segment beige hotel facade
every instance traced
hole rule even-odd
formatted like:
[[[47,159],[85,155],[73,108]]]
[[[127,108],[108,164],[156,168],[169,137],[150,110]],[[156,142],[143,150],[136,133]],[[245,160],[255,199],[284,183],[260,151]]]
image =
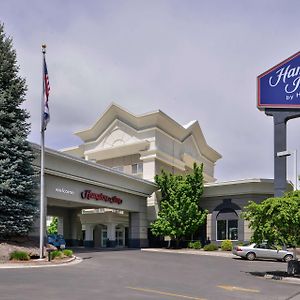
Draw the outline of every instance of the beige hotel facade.
[[[90,247],[144,247],[158,245],[156,240],[151,236],[150,223],[156,219],[159,208],[159,199],[154,179],[155,175],[160,173],[162,169],[175,174],[188,174],[192,169],[193,163],[203,163],[205,187],[200,206],[209,211],[206,223],[191,239],[204,241],[209,237],[211,241],[218,243],[226,239],[234,241],[248,241],[251,235],[247,222],[240,217],[249,200],[259,202],[273,195],[273,180],[263,179],[244,179],[236,181],[218,182],[214,174],[215,167],[222,156],[207,143],[198,121],[192,121],[185,125],[181,125],[160,110],[136,116],[113,102],[91,127],[74,133],[83,141],[80,145],[58,151],[46,149],[46,184],[47,215],[59,217],[59,233],[63,234],[69,245],[82,245]],[[39,145],[34,145],[35,151],[39,153]],[[38,156],[34,165],[39,168]]]

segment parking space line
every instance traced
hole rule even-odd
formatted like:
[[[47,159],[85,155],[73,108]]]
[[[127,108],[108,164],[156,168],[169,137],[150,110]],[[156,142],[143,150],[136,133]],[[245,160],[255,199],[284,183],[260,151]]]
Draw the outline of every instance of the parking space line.
[[[165,292],[157,290],[149,289],[134,287],[127,287],[127,289],[129,289],[139,291],[145,292],[158,294],[168,296],[174,297],[187,299],[200,300],[206,300],[205,298],[201,298],[195,297],[184,295],[172,293]]]
[[[255,289],[251,289],[239,287],[226,285],[219,285],[216,287],[220,288],[230,291],[240,291],[245,292],[260,293],[260,290]]]

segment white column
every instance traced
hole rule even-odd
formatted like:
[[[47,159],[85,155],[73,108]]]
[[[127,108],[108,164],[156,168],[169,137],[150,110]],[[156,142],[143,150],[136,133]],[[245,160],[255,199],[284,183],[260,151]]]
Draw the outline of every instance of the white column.
[[[85,224],[85,241],[93,241],[93,234],[94,224]]]
[[[72,245],[74,246],[78,246],[79,244],[79,240],[82,240],[82,227],[80,217],[79,219],[80,210],[76,210],[72,212],[71,221],[71,229]]]
[[[143,163],[143,179],[146,179],[150,181],[154,181],[155,173],[155,159],[153,158],[149,159],[145,159],[141,158],[141,159]]]
[[[110,242],[115,242],[116,240],[116,225],[118,224],[113,223],[109,223],[105,225],[107,225],[107,238],[108,238]]]

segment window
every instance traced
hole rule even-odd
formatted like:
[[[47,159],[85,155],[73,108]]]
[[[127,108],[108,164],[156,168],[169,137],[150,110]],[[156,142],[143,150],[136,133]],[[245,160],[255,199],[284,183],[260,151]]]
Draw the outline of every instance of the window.
[[[132,167],[132,174],[142,174],[143,172],[143,164],[141,163],[136,163],[138,164],[133,164]]]
[[[217,236],[217,240],[227,240],[225,239],[232,240],[238,240],[238,217],[234,210],[228,209],[223,209],[225,210],[221,210],[217,216],[217,220],[216,224],[217,230],[216,229]]]
[[[217,223],[217,240],[226,240],[226,230],[227,232],[226,227],[227,227],[226,220],[218,220]]]

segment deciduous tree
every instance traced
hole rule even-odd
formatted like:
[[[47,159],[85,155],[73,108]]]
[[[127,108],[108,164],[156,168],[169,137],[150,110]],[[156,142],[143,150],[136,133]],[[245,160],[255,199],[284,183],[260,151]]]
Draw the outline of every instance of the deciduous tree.
[[[47,230],[48,232],[48,234],[57,234],[58,232],[58,217],[53,217],[51,222]]]
[[[249,226],[253,231],[252,241],[259,243],[267,239],[271,243],[282,245],[290,245],[294,247],[300,244],[300,191],[287,192],[283,197],[273,198],[269,198],[258,204],[251,201],[243,215],[245,219],[249,221]]]
[[[202,210],[199,206],[199,202],[203,191],[203,165],[199,166],[194,163],[193,172],[185,176],[169,174],[163,171],[161,175],[156,175],[155,180],[159,187],[161,192],[160,211],[159,211],[157,220],[151,224],[151,231],[156,236],[169,236],[178,243],[180,239],[187,235],[193,234],[206,219],[207,211]]]

